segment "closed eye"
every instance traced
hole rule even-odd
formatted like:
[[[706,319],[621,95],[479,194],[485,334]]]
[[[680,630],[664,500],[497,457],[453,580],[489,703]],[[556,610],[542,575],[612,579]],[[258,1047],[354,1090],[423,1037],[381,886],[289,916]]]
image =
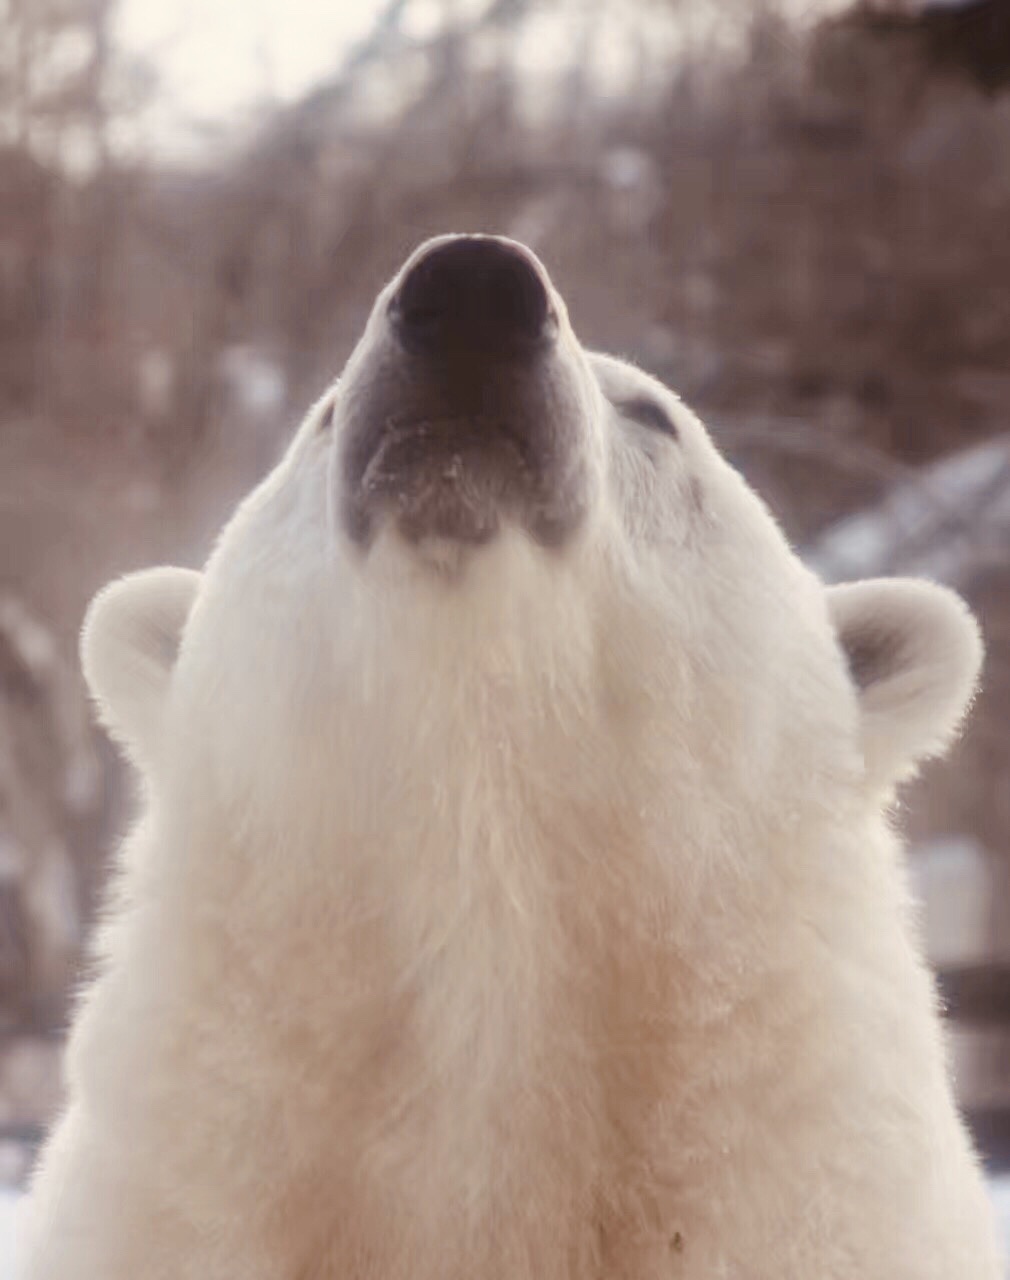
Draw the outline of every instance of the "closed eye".
[[[323,411],[320,418],[317,429],[318,433],[322,434],[329,430],[332,426],[334,416],[335,402],[335,397],[331,397]]]
[[[622,416],[648,428],[662,433],[675,440],[679,438],[678,428],[672,418],[660,404],[648,397],[636,397],[618,402],[614,405]]]

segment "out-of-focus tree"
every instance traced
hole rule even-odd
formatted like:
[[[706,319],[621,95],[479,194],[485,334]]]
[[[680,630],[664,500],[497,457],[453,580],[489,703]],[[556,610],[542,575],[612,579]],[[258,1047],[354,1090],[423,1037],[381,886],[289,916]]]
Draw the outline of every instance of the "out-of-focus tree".
[[[107,90],[110,55],[109,29],[115,0],[1,0],[0,5],[0,125],[9,143],[80,170],[99,168],[106,153]]]
[[[0,316],[8,358],[2,386],[16,403],[29,404],[43,392],[57,404],[70,383],[80,399],[80,372],[100,367],[94,353],[108,345],[113,325],[110,313],[116,278],[114,267],[124,210],[121,187],[110,149],[110,125],[128,85],[115,77],[118,69],[110,38],[115,0],[0,0],[0,256],[3,265]]]
[[[862,27],[893,48],[902,44],[915,50],[924,65],[971,80],[989,93],[1010,88],[1010,0],[917,0],[900,3],[895,0],[862,0],[845,19],[848,24]]]

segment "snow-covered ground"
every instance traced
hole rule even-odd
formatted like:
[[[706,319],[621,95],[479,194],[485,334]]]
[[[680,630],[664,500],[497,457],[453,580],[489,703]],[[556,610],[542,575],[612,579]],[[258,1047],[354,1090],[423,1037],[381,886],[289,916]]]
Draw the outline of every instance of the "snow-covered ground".
[[[1010,1175],[1005,1175],[991,1182],[992,1196],[1001,1228],[1005,1251],[1005,1256],[1008,1260],[1007,1273],[1010,1278]]]
[[[9,1193],[0,1193],[0,1280],[17,1280],[14,1216],[17,1199]],[[992,1193],[1007,1249],[1007,1255],[1010,1259],[1010,1175],[992,1181]]]
[[[15,1280],[17,1274],[15,1242],[14,1217],[17,1198],[9,1192],[0,1192],[0,1280]]]

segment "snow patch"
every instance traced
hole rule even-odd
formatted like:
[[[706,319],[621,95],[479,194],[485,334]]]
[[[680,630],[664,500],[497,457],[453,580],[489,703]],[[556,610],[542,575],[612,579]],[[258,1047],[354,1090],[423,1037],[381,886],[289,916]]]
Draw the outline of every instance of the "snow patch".
[[[895,487],[878,506],[837,521],[806,552],[805,559],[825,580],[835,582],[897,573],[930,578],[956,586],[965,584],[973,574],[990,565],[1006,565],[1010,534],[1010,434],[1006,434],[941,459]]]

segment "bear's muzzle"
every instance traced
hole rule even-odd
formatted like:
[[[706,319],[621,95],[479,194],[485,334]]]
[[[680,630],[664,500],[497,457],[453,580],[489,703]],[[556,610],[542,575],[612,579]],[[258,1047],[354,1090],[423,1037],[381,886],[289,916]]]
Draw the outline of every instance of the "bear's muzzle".
[[[353,541],[366,549],[383,520],[393,520],[400,535],[411,545],[433,537],[476,546],[493,538],[503,519],[514,521],[543,546],[560,546],[580,523],[588,502],[586,463],[587,408],[582,393],[574,339],[561,341],[563,308],[543,267],[528,249],[509,240],[490,236],[447,236],[431,241],[413,254],[378,301],[341,395],[340,463],[342,524]]]

